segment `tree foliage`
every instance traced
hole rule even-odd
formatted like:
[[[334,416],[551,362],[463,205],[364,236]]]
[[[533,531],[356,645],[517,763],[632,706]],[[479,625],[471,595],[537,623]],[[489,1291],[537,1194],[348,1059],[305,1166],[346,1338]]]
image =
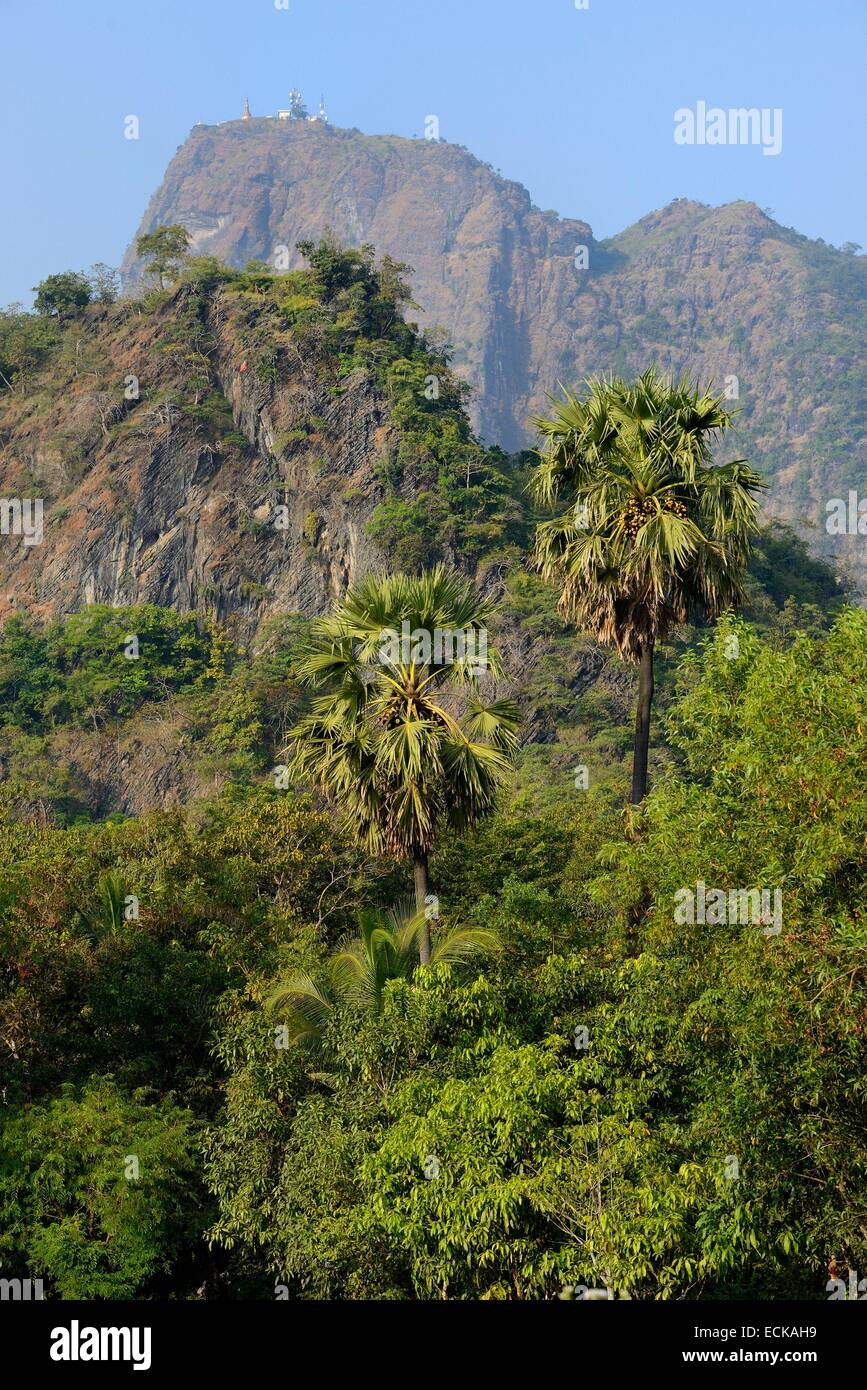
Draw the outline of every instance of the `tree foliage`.
[[[35,293],[34,308],[38,314],[63,318],[75,313],[90,303],[92,292],[88,278],[81,272],[67,271],[49,276],[34,288]]]
[[[186,259],[190,244],[190,235],[186,228],[178,224],[159,226],[152,231],[142,235],[136,240],[136,254],[146,260],[145,270],[158,279],[160,288],[164,288],[166,280],[173,281],[177,279]]]

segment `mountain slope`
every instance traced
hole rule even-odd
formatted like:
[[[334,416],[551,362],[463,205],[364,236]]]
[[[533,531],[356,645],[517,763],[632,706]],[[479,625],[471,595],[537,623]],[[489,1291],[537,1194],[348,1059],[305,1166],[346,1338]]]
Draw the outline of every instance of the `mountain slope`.
[[[95,304],[57,324],[39,363],[0,393],[0,496],[41,499],[45,513],[43,542],[29,546],[24,536],[4,535],[0,544],[0,624],[16,607],[42,618],[78,610],[83,603],[147,603],[206,611],[246,637],[277,612],[321,613],[361,574],[389,563],[408,568],[440,558],[471,564],[487,549],[509,543],[527,523],[510,496],[510,471],[504,455],[485,452],[473,438],[463,407],[463,390],[446,363],[400,316],[400,284],[381,277],[369,257],[325,246],[312,254],[311,268],[280,276],[205,269],[191,274],[175,289],[105,307]],[[45,320],[27,315],[19,332],[40,332]],[[436,399],[427,399],[423,385],[432,373],[440,384]]]
[[[204,260],[188,266],[178,287],[108,306],[93,303],[56,321],[34,315],[0,314],[0,353],[11,376],[0,394],[0,495],[38,498],[45,510],[43,539],[30,547],[21,535],[0,538],[0,796],[37,817],[132,814],[266,774],[279,760],[287,722],[300,697],[290,677],[292,645],[308,616],[322,612],[368,569],[410,569],[442,559],[461,567],[497,605],[491,620],[504,660],[506,686],[525,712],[522,778],[530,796],[556,797],[572,787],[574,762],[592,761],[595,778],[617,777],[629,745],[634,673],[558,617],[555,594],[525,569],[534,517],[526,493],[527,460],[480,447],[463,409],[464,390],[445,362],[400,316],[405,293],[393,266],[327,242],[307,249],[308,267],[284,274],[233,271]],[[785,532],[758,540],[750,598],[755,618],[773,628],[814,627],[841,596],[832,576]],[[671,683],[660,666],[660,707]]]
[[[174,157],[139,229],[180,221],[192,231],[197,251],[214,253],[237,265],[287,252],[296,265],[295,241],[330,228],[349,245],[365,242],[414,266],[413,289],[422,325],[441,324],[455,348],[454,366],[474,387],[473,421],[484,437],[513,450],[532,441],[531,415],[545,408],[547,392],[605,370],[637,373],[652,361],[723,383],[737,376],[740,428],[730,452],[747,454],[772,479],[771,510],[814,530],[814,544],[856,570],[866,563],[858,538],[827,536],[826,501],[846,494],[867,473],[867,366],[863,330],[867,299],[867,258],[845,254],[783,228],[749,202],[713,208],[680,199],[606,242],[596,243],[586,223],[536,210],[524,188],[501,177],[460,147],[336,129],[322,125],[263,119],[196,128]],[[589,268],[576,269],[576,248],[587,246]],[[123,265],[128,276],[137,269],[130,252]]]
[[[573,374],[579,376],[601,364],[631,374],[650,361],[715,381],[720,389],[731,378],[738,424],[729,446],[753,459],[772,483],[771,510],[813,529],[817,547],[836,554],[856,568],[864,564],[863,546],[854,538],[830,538],[825,530],[826,501],[858,485],[867,471],[867,344],[863,333],[867,309],[867,259],[845,254],[782,228],[746,201],[712,209],[681,199],[602,245],[615,267],[591,283],[575,333]]]
[[[367,242],[414,267],[413,288],[421,327],[442,326],[455,347],[455,365],[478,392],[475,422],[487,439],[512,449],[521,442],[528,401],[527,375],[539,357],[544,323],[556,320],[561,303],[575,291],[574,248],[591,240],[588,225],[535,210],[525,189],[500,177],[468,152],[453,145],[388,136],[370,137],[320,124],[257,119],[195,128],[173,159],[141,223],[140,233],[162,223],[181,222],[192,232],[195,252],[215,255],[239,267],[256,257],[270,262],[283,253],[292,267],[300,263],[295,242],[331,231],[348,246]],[[136,269],[131,250],[122,265],[127,277]]]
[[[340,397],[329,396],[327,379],[296,362],[276,391],[267,391],[253,371],[240,372],[244,358],[243,336],[219,295],[206,301],[206,327],[212,340],[206,374],[196,399],[177,356],[165,349],[182,327],[191,294],[183,289],[145,316],[120,305],[90,314],[78,327],[78,363],[55,358],[31,395],[5,395],[2,418],[5,438],[2,483],[4,494],[45,498],[46,532],[43,544],[27,547],[21,538],[5,537],[0,552],[0,620],[16,607],[44,616],[77,609],[84,602],[152,602],[181,609],[209,605],[221,619],[232,611],[252,621],[266,595],[274,608],[321,611],[374,551],[363,530],[375,503],[374,462],[389,433],[382,403],[365,379],[350,380]],[[140,399],[127,401],[122,382],[131,374],[139,380]],[[279,531],[274,524],[277,504],[289,505],[288,525]],[[351,505],[341,503],[341,490],[355,489]],[[281,436],[297,433],[289,449],[281,449]],[[327,500],[321,487],[326,474],[330,481]]]

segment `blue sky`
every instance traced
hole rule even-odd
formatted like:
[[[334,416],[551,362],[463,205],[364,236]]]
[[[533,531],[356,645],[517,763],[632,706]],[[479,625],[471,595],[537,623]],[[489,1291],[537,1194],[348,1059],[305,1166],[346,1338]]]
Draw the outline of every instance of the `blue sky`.
[[[442,137],[460,143],[527,187],[537,205],[587,220],[598,237],[608,236],[679,195],[714,204],[749,197],[785,224],[826,241],[867,243],[865,72],[867,2],[860,0],[592,0],[585,11],[569,0],[292,0],[284,10],[267,0],[0,0],[4,79],[0,93],[4,207],[0,302],[30,301],[30,287],[50,272],[104,261],[116,266],[171,155],[196,121],[214,122],[238,116],[248,93],[254,114],[272,114],[296,84],[311,104],[324,92],[332,122],[370,132],[423,133],[425,116],[438,115]],[[702,100],[710,106],[783,109],[783,153],[770,158],[753,146],[676,146],[673,112]],[[140,140],[124,139],[124,118],[139,116]]]

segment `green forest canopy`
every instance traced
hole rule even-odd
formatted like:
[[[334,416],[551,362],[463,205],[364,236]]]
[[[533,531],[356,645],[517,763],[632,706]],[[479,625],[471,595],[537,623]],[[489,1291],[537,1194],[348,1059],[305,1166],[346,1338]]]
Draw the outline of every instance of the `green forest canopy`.
[[[328,1011],[314,1049],[281,1045],[280,1016],[265,1006],[288,977],[326,989],[341,942],[357,936],[359,914],[394,905],[409,884],[399,863],[369,859],[303,791],[277,790],[269,771],[308,698],[293,674],[305,622],[284,616],[247,652],[207,613],[96,606],[42,627],[14,617],[0,636],[0,1057],[0,1259],[5,1277],[41,1277],[59,1299],[223,1296],[316,1298],[550,1298],[597,1286],[630,1298],[824,1298],[828,1270],[865,1268],[865,801],[863,796],[867,613],[844,605],[842,584],[784,527],[765,528],[754,546],[746,616],[680,634],[664,652],[659,681],[665,724],[649,797],[627,829],[623,819],[624,720],[610,684],[571,685],[587,644],[556,616],[553,598],[519,564],[534,519],[524,495],[528,459],[508,459],[473,440],[448,360],[403,322],[402,268],[326,245],[309,248],[308,267],[280,278],[261,265],[237,273],[205,259],[181,269],[191,302],[220,286],[261,323],[252,369],[267,377],[282,332],[307,340],[342,372],[364,368],[384,385],[404,442],[381,466],[387,495],[371,522],[372,534],[410,572],[445,556],[471,567],[498,553],[513,558],[497,620],[529,634],[539,663],[522,673],[518,695],[542,741],[527,740],[510,794],[472,837],[444,836],[431,859],[435,939],[486,930],[497,948],[385,981],[371,1010],[346,990]],[[223,791],[180,808],[104,818],[64,757],[65,741],[126,732],[153,711],[171,710],[186,749],[222,774]],[[3,390],[20,391],[55,359],[69,316],[128,312],[122,304],[75,305],[76,284],[39,314],[6,313],[0,326]],[[780,893],[780,932],[753,920],[680,921],[675,902],[699,887]],[[228,439],[228,404],[191,377],[185,406]],[[588,736],[602,775],[580,791],[565,767]],[[142,654],[127,660],[130,633]]]

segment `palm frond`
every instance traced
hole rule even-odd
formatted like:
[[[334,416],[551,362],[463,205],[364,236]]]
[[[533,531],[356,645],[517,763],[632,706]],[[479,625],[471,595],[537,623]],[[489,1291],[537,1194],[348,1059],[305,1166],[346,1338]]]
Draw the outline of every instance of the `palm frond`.
[[[437,937],[432,944],[431,963],[433,965],[446,961],[465,959],[476,955],[493,953],[499,949],[500,941],[496,932],[488,929],[466,927],[468,928],[455,928]]]
[[[757,526],[758,495],[765,484],[743,459],[717,467],[713,462],[713,445],[732,424],[724,399],[684,376],[675,382],[651,368],[631,384],[613,376],[589,381],[583,398],[565,391],[549,417],[536,420],[543,443],[532,489],[538,501],[550,504],[560,493],[568,496],[569,510],[537,526],[534,563],[545,580],[560,587],[559,610],[629,659],[637,660],[646,642],[665,638],[671,626],[697,611],[713,615],[739,600],[751,535]]]
[[[321,1043],[323,1033],[334,1006],[332,1000],[324,993],[310,976],[305,974],[297,974],[277,984],[265,1001],[265,1007],[268,1012],[280,1015],[280,1021],[286,1028],[289,1041],[292,1046],[310,1045],[314,1046]]]

